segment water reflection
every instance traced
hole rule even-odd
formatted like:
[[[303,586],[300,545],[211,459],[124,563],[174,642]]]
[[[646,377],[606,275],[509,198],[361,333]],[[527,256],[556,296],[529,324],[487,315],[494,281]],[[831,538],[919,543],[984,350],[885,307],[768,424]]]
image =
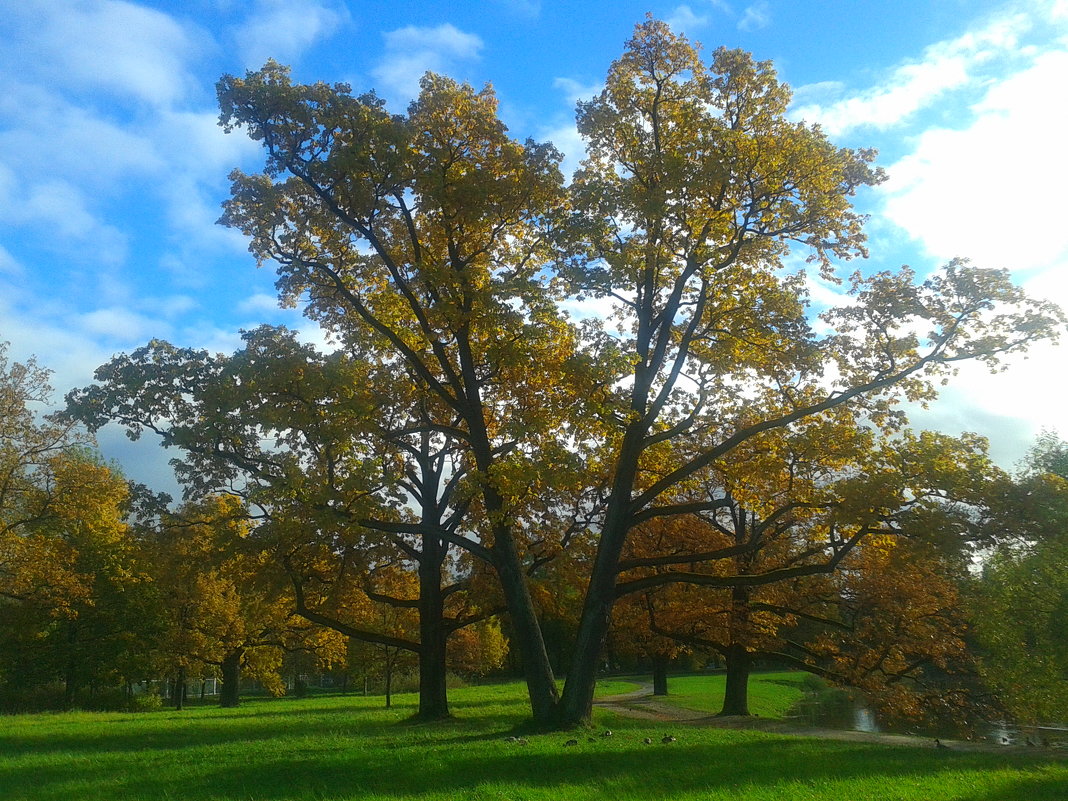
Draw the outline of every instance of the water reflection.
[[[946,721],[925,723],[889,721],[881,717],[860,698],[853,697],[841,690],[825,690],[818,693],[810,693],[792,709],[790,717],[803,725],[871,733],[891,733],[961,740],[1012,747],[1059,748],[1068,749],[1068,725],[1058,724],[1026,726],[1000,721],[982,721],[966,725]]]

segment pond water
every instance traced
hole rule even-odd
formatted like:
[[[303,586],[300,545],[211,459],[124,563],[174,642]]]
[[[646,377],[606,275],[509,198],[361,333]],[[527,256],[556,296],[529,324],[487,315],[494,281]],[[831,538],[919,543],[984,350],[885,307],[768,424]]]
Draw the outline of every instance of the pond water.
[[[825,693],[809,696],[795,706],[790,717],[806,725],[874,733],[906,734],[966,740],[1010,747],[1021,746],[1068,748],[1068,724],[1018,725],[1003,721],[981,721],[967,726],[949,723],[927,724],[912,722],[889,722],[882,719],[861,699],[852,698],[844,693]]]

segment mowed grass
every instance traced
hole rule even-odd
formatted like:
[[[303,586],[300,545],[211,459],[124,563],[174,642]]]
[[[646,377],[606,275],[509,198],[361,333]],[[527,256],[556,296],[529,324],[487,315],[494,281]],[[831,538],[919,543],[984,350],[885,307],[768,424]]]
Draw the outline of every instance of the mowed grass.
[[[526,718],[525,691],[519,683],[468,688],[452,692],[455,720],[431,724],[407,723],[416,703],[413,696],[400,696],[393,711],[381,709],[381,698],[339,697],[253,701],[231,710],[204,707],[139,714],[73,713],[0,718],[0,798],[4,801],[109,801],[167,799],[246,801],[286,800],[409,799],[452,801],[456,799],[553,799],[559,801],[654,799],[842,801],[891,799],[993,801],[1064,801],[1068,796],[1068,765],[1037,754],[980,754],[868,745],[639,721],[599,712],[598,729],[613,728],[614,736],[524,733],[518,726]],[[629,687],[614,682],[601,688],[603,694],[623,693]],[[527,738],[527,745],[505,742],[514,733]],[[670,732],[678,741],[664,745],[659,739]],[[563,745],[573,735],[580,741],[575,747]]]
[[[780,719],[804,697],[804,684],[807,674],[795,671],[755,672],[749,677],[749,713],[765,718]],[[672,705],[714,714],[721,711],[725,687],[725,674],[720,674],[670,677],[668,685],[669,695],[657,699]]]

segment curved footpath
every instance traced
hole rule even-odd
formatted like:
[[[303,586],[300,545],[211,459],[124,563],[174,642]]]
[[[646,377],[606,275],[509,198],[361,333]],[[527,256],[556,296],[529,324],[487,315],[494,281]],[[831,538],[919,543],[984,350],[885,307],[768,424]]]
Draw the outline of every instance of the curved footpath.
[[[802,726],[786,721],[744,716],[726,716],[710,715],[706,712],[674,706],[652,695],[652,684],[642,684],[634,692],[595,699],[594,704],[623,716],[640,719],[675,722],[687,725],[734,729],[755,730],[797,736],[910,747],[933,748],[935,740],[930,737],[854,731]],[[951,751],[1001,753],[1025,750],[1030,753],[1043,754],[1053,757],[1068,758],[1068,748],[1038,748],[1023,746],[1006,746],[962,740],[944,740],[941,742]]]

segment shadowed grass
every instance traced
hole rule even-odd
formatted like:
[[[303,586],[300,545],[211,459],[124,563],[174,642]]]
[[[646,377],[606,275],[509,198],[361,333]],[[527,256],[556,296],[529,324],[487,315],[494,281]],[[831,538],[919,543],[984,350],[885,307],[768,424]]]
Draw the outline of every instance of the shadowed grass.
[[[505,741],[526,714],[524,687],[510,683],[454,691],[455,720],[420,725],[406,720],[415,710],[415,697],[401,696],[393,710],[380,709],[381,699],[337,696],[249,703],[233,711],[205,708],[135,715],[78,713],[0,718],[0,798],[4,801],[108,801],[174,799],[195,801],[408,799],[430,801],[461,799],[742,799],[869,799],[989,801],[1015,799],[1063,801],[1068,783],[1068,767],[1035,754],[1001,755],[947,752],[801,739],[755,732],[666,726],[601,714],[597,722],[616,731],[613,737],[559,734],[528,734],[526,745]],[[604,694],[624,692],[629,686],[616,682],[601,688]],[[677,743],[661,744],[664,733],[676,735]],[[575,747],[563,745],[573,735],[580,741]]]

